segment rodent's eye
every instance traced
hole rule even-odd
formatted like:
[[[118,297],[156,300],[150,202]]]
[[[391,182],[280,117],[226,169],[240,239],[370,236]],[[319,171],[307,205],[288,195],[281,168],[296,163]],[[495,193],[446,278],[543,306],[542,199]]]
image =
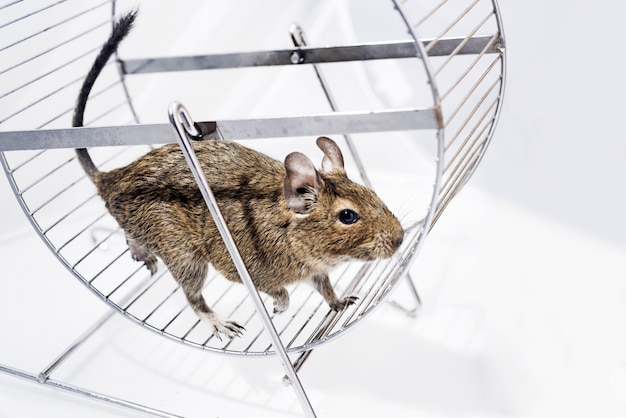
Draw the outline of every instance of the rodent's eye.
[[[339,213],[338,217],[339,221],[343,223],[343,224],[350,225],[356,223],[360,218],[358,214],[354,211],[350,209],[344,209]]]

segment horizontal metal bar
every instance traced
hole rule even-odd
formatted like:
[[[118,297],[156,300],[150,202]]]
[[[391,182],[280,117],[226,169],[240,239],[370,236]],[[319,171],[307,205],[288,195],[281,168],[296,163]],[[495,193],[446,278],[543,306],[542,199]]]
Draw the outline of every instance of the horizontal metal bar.
[[[108,403],[109,404],[150,415],[157,417],[172,418],[182,418],[178,416],[140,404],[132,402],[105,394],[93,391],[56,380],[49,379],[40,384],[59,390],[62,390],[75,395],[79,395],[90,399]],[[0,365],[0,372],[7,374],[11,376],[33,382],[39,382],[38,377],[30,372],[24,371],[1,364]]]
[[[437,111],[430,109],[411,109],[357,113],[339,112],[321,115],[278,118],[236,120],[230,121],[217,122],[218,128],[223,138],[228,139],[245,139],[319,135],[324,134],[339,134],[380,132],[419,129],[435,129],[439,127],[437,120]]]
[[[198,122],[204,126],[216,126],[224,139],[242,139],[310,136],[355,133],[379,132],[420,129],[438,129],[437,111],[431,108],[423,109],[411,108],[391,111],[353,112],[339,112],[327,114],[253,119],[229,120],[213,122]],[[170,124],[146,124],[136,125],[101,127],[90,127],[4,132],[0,132],[0,151],[50,149],[131,145],[152,145],[176,142],[176,135]]]
[[[385,43],[369,43],[332,47],[303,47],[281,50],[250,52],[205,55],[170,57],[135,59],[122,61],[122,66],[126,74],[151,73],[156,72],[181,71],[286,65],[311,64],[352,61],[418,57],[418,51],[414,41],[394,41]],[[437,41],[429,52],[429,56],[442,56],[450,55],[466,38],[446,38]],[[457,54],[475,54],[481,52],[492,36],[478,36],[470,39],[460,50]],[[423,40],[424,45],[428,45],[433,41]],[[498,52],[496,48],[492,48],[492,52]]]
[[[93,127],[44,130],[17,131],[13,132],[0,132],[0,151],[49,149],[105,146],[136,145],[174,142],[175,138],[168,124],[160,124],[158,125],[134,125],[97,128]]]

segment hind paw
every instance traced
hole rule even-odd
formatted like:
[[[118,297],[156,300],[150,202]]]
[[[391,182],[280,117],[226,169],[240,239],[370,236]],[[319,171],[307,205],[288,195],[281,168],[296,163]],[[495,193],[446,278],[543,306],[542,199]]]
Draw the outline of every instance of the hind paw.
[[[145,247],[139,244],[135,241],[127,238],[127,241],[133,260],[143,262],[148,270],[153,274],[155,274],[158,268],[158,261],[156,256],[150,251]]]
[[[230,338],[238,337],[242,336],[245,329],[244,327],[233,321],[221,320],[222,319],[213,321],[212,325],[214,330],[213,335],[222,340],[221,336],[222,334]]]

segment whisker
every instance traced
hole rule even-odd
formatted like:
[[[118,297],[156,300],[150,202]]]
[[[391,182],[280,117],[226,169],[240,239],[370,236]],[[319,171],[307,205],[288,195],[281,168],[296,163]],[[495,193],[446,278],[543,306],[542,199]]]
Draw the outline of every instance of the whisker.
[[[401,205],[401,209],[396,212],[397,214],[396,216],[404,230],[405,230],[419,222],[424,218],[426,211],[422,214],[416,212],[418,211],[413,210],[410,203],[410,198],[406,197]]]

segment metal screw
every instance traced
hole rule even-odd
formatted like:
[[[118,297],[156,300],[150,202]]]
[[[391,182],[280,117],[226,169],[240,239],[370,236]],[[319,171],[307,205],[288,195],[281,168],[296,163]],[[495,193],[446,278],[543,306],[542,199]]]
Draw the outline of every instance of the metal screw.
[[[304,62],[304,53],[303,55],[302,51],[296,50],[294,51],[293,51],[290,57],[291,62],[294,64],[300,64]]]

